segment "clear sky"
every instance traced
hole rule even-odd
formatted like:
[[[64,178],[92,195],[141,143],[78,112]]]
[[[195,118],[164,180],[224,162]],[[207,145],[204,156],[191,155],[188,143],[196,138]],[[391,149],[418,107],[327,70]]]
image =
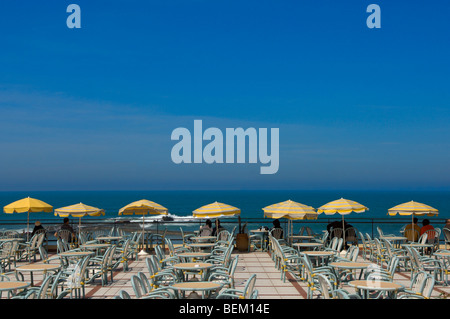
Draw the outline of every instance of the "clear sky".
[[[216,0],[150,0],[146,1],[43,0],[39,1],[0,1],[0,190],[249,189],[450,189],[450,28],[448,22],[450,4],[446,1],[322,0],[318,1]],[[173,164],[170,155],[174,142],[169,138],[176,127],[193,128],[193,119],[202,119],[204,127],[280,128],[279,171],[272,175],[259,175],[260,164]],[[81,7],[81,29],[68,29],[66,7],[73,2]],[[366,7],[373,2],[381,7],[381,29],[368,29]]]

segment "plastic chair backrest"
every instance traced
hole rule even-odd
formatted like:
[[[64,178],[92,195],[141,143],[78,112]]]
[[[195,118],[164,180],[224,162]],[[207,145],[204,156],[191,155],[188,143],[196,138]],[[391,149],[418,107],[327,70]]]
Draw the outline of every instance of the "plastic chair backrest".
[[[131,296],[124,290],[120,290],[119,293],[119,298],[122,299],[131,299]]]
[[[250,299],[250,297],[252,294],[253,293],[256,281],[256,274],[252,274],[248,280],[246,282],[243,292],[244,292],[243,295],[244,299]]]
[[[136,298],[140,298],[145,294],[142,281],[139,276],[135,275],[132,275],[131,278],[132,287],[134,291]]]
[[[330,291],[333,292],[333,288],[331,284],[327,278],[323,275],[321,274],[317,274],[317,277],[319,285],[321,291],[321,295],[322,295],[324,299],[331,299],[330,296]]]
[[[421,244],[425,244],[427,243],[428,235],[426,232],[424,233],[420,236],[420,237],[418,241]]]
[[[345,230],[345,237],[346,241],[357,242],[358,238],[357,233],[355,229],[356,228],[350,227],[346,229]]]
[[[427,274],[425,271],[422,271],[418,272],[411,278],[410,289],[412,292],[417,293],[422,293],[424,286],[425,280],[427,276]]]
[[[413,229],[409,228],[405,230],[404,235],[408,240],[409,241],[415,241],[419,238],[420,234],[418,230],[417,229]]]
[[[343,229],[341,228],[332,228],[331,231],[331,236],[332,238],[336,237],[339,238],[343,236]]]
[[[278,240],[279,239],[283,239],[282,237],[283,233],[283,229],[281,228],[273,228],[270,232],[273,237]]]
[[[424,234],[428,235],[427,236],[427,243],[434,244],[439,242],[439,234],[437,230],[435,229],[431,230],[427,230]]]
[[[435,279],[432,275],[428,274],[427,275],[427,279],[426,277],[425,281],[422,294],[425,298],[430,298],[435,284]]]

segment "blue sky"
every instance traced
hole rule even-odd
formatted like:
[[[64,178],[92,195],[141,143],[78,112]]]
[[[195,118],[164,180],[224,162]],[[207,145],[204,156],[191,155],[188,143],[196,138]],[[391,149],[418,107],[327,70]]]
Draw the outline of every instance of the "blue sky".
[[[298,1],[173,1],[55,1],[0,2],[0,150],[0,190],[163,189],[450,189],[450,129],[448,124],[450,117],[450,34],[448,26],[449,5],[441,1]],[[202,119],[204,127],[275,127],[280,129],[280,169],[275,175],[259,175],[260,164],[173,164],[169,154],[175,142],[170,140],[171,132],[181,126],[193,129],[193,119]],[[71,2],[81,6],[81,29],[68,29],[66,8]],[[371,2],[381,6],[381,29],[368,29],[366,8]]]

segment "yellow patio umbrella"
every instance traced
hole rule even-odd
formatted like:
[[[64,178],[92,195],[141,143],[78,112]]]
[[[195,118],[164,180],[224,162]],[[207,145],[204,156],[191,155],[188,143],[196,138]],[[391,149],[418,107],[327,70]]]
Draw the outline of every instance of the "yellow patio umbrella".
[[[198,218],[216,218],[216,229],[217,227],[217,218],[224,217],[230,217],[238,215],[239,221],[239,233],[241,228],[240,225],[240,209],[230,205],[222,203],[216,201],[216,202],[203,206],[193,211],[193,217]]]
[[[168,215],[168,209],[157,203],[145,199],[141,199],[143,200],[136,201],[129,204],[120,209],[118,215],[142,215],[143,226],[142,229],[142,249],[139,253],[139,255],[148,255],[144,249],[144,228],[145,224],[144,215]]]
[[[303,220],[307,219],[310,220],[317,219],[318,214],[313,207],[296,202],[291,200],[286,201],[267,206],[263,208],[264,216],[275,219],[284,218],[288,219],[288,228],[292,233],[292,226],[291,220]],[[289,232],[288,235],[289,238]]]
[[[96,217],[98,216],[105,215],[105,213],[103,209],[98,208],[86,205],[80,202],[79,204],[75,204],[70,206],[63,207],[56,209],[54,215],[57,216],[63,217],[67,217],[71,216],[80,218],[79,219],[79,231],[80,233],[81,223],[81,217],[88,216],[92,216]]]
[[[318,208],[317,211],[319,214],[324,213],[327,215],[333,215],[337,213],[342,215],[342,219],[343,239],[345,245],[345,231],[344,216],[349,214],[353,212],[356,213],[361,213],[365,212],[369,210],[366,206],[354,201],[342,198],[337,200],[330,202]]]
[[[410,201],[393,207],[388,210],[388,216],[394,216],[398,214],[401,216],[407,216],[412,215],[412,231],[414,228],[414,215],[425,216],[438,216],[438,210],[428,205],[418,202]]]
[[[40,200],[28,197],[4,206],[4,212],[8,214],[19,213],[27,213],[27,242],[29,239],[29,212],[36,212],[34,213],[42,212],[51,213],[54,207]]]

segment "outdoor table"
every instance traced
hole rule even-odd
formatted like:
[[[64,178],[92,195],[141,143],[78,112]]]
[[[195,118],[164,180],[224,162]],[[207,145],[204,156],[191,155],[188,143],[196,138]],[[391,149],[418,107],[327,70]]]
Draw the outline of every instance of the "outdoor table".
[[[191,259],[189,260],[198,259],[204,259],[212,255],[210,254],[212,253],[196,252],[191,252],[187,253],[178,253],[176,256],[183,259]]]
[[[317,261],[320,259],[322,260],[321,264],[323,265],[327,265],[328,263],[329,258],[336,255],[336,253],[335,252],[327,251],[305,251],[300,253],[308,256],[308,257],[316,259]]]
[[[57,255],[61,257],[74,258],[81,258],[89,255],[93,255],[95,253],[92,251],[68,251],[60,253]]]
[[[182,291],[183,297],[185,299],[185,291],[193,291],[187,298],[194,299],[200,299],[196,292],[201,290],[202,294],[201,299],[208,298],[208,292],[214,291],[220,289],[222,286],[222,284],[217,282],[201,281],[196,282],[186,282],[178,283],[168,286],[176,291]]]
[[[14,295],[12,292],[19,289],[24,289],[30,286],[30,283],[21,281],[0,281],[0,296],[2,292],[7,291],[12,293],[12,295]]]
[[[195,278],[196,273],[200,273],[201,277],[205,279],[209,269],[215,266],[214,264],[210,263],[195,263],[191,262],[193,263],[182,263],[174,264],[173,267],[176,271],[177,270],[181,272],[179,278],[181,278],[185,281],[187,281],[187,274],[185,273],[194,273],[194,277],[190,280],[197,280],[196,276]]]
[[[216,240],[218,238],[215,236],[193,236],[195,237],[190,237],[189,239],[196,242],[200,243],[201,242],[212,242]]]
[[[187,246],[192,247],[194,249],[206,249],[211,248],[215,246],[215,243],[193,243],[191,244],[187,244]]]
[[[269,231],[265,229],[253,229],[255,230],[250,230],[250,232],[261,238],[260,239],[261,247],[262,251],[266,251],[267,249],[266,241],[267,237]]]
[[[404,286],[400,284],[392,282],[376,280],[356,280],[348,282],[349,286],[355,287],[358,291],[363,299],[369,299],[369,291],[384,291],[388,292],[391,298],[395,298],[396,293],[404,289]],[[359,292],[362,290],[364,292]]]
[[[108,242],[108,243],[110,242],[117,241],[121,239],[123,239],[123,237],[121,236],[100,236],[96,238],[98,240],[104,242]]]
[[[402,242],[406,242],[408,239],[407,237],[399,236],[383,236],[382,238],[394,243],[394,247],[399,248]]]
[[[311,235],[292,235],[288,237],[290,242],[291,243],[292,243],[296,240],[301,242],[305,240],[308,242],[310,242],[312,238],[313,240],[315,237]]]
[[[348,261],[350,262],[333,262],[328,265],[331,266],[331,267],[344,270],[355,270],[360,269],[361,271],[358,279],[361,279],[364,269],[365,269],[371,264],[367,263],[355,262]]]
[[[99,254],[99,250],[107,248],[111,246],[111,244],[104,243],[102,244],[84,244],[80,246],[81,249],[86,250],[94,250],[97,252],[94,254],[98,255]]]
[[[33,272],[43,272],[45,277],[48,271],[55,271],[60,269],[60,265],[52,264],[38,264],[32,263],[34,264],[29,264],[18,267],[15,269],[16,273],[21,272],[30,272],[31,282],[31,286],[35,285],[34,284],[33,277]]]
[[[402,246],[406,246],[411,247],[418,248],[420,249],[422,254],[424,254],[425,247],[426,248],[431,248],[431,254],[433,254],[434,250],[434,245],[432,244],[411,243],[409,244],[402,244]]]
[[[321,243],[293,243],[292,246],[297,247],[298,251],[299,250],[302,248],[308,248],[306,249],[317,248],[323,246],[323,244]]]
[[[434,252],[433,255],[436,259],[442,259],[442,260],[444,263],[445,267],[448,267],[448,262],[450,262],[450,252]],[[447,260],[447,261],[445,260],[446,258]]]

